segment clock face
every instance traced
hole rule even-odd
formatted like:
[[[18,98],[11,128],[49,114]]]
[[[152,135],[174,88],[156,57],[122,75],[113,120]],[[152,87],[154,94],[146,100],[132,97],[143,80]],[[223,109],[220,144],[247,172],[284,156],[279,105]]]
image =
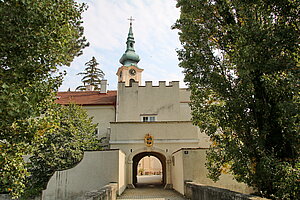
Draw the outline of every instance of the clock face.
[[[129,71],[130,75],[135,75],[136,73],[135,69],[130,69]]]

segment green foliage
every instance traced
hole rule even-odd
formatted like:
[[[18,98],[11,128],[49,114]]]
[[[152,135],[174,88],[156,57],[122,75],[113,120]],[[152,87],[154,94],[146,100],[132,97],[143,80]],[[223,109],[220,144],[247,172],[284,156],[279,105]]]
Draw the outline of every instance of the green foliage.
[[[89,118],[86,112],[79,106],[71,104],[70,106],[53,105],[53,108],[47,110],[45,114],[36,121],[37,129],[37,136],[33,146],[33,150],[30,158],[30,162],[27,167],[31,175],[30,176],[27,184],[25,193],[26,197],[33,197],[40,193],[45,189],[49,180],[55,171],[67,169],[72,167],[82,159],[84,150],[97,150],[97,142],[95,132],[96,125],[92,124],[92,118]]]
[[[9,81],[11,84],[20,81],[24,82],[47,76],[48,70],[55,70],[57,65],[69,65],[73,58],[81,53],[81,49],[86,46],[86,41],[83,37],[83,28],[81,25],[81,14],[86,7],[77,3],[72,0],[67,0],[58,2],[53,0],[4,0],[0,2],[0,10],[1,16],[0,29],[2,30],[0,34],[0,54],[1,74],[5,80],[3,82]]]
[[[0,147],[0,193],[9,193],[16,197],[23,192],[25,179],[28,174],[23,160],[23,155],[30,153],[32,142],[36,136],[36,130],[34,126],[34,117],[42,113],[44,109],[46,109],[48,103],[52,101],[52,91],[60,81],[60,77],[55,78],[49,78],[49,80],[39,81],[32,83],[24,83],[24,85],[20,85],[19,83],[13,83],[9,84],[3,83],[2,88],[0,88],[1,93],[0,98]]]
[[[0,164],[0,193],[5,193],[9,192],[17,197],[23,191],[25,177],[27,173],[24,168],[24,164],[22,156],[30,152],[32,142],[36,136],[36,132],[32,124],[35,118],[44,113],[48,106],[49,102],[53,101],[53,93],[61,83],[61,75],[56,77],[51,73],[56,71],[58,65],[69,65],[73,58],[81,54],[81,49],[88,45],[83,35],[83,28],[81,25],[81,13],[86,9],[85,5],[81,5],[71,0],[60,1],[48,0],[1,0],[0,5],[0,103],[0,153],[1,157]]]
[[[181,17],[173,27],[180,30],[180,39],[184,49],[178,51],[180,66],[184,68],[185,80],[188,84],[191,91],[191,105],[194,124],[198,126],[210,136],[212,143],[211,148],[208,152],[208,159],[207,166],[210,172],[209,177],[216,181],[221,173],[228,172],[232,173],[238,181],[244,182],[258,190],[261,195],[276,199],[295,199],[299,196],[299,152],[300,148],[299,121],[299,103],[300,98],[299,83],[299,1],[284,0],[280,1],[244,0],[200,0],[196,1],[186,0],[179,0],[177,5],[181,10]]]
[[[101,82],[101,79],[103,79],[105,74],[104,73],[101,69],[97,68],[97,67],[99,64],[95,58],[96,57],[92,57],[92,59],[86,63],[84,64],[88,67],[86,69],[85,67],[85,72],[79,73],[76,75],[85,75],[81,80],[84,84],[83,86],[79,86],[75,89],[78,90],[86,90],[86,86],[89,85],[96,87],[93,89],[98,90],[102,87],[100,86]]]
[[[24,186],[26,176],[28,175],[22,155],[23,149],[21,148],[25,148],[21,145],[15,145],[10,143],[5,140],[1,140],[3,141],[0,141],[0,150],[1,148],[0,157],[0,163],[3,167],[1,170],[1,174],[0,178],[1,180],[1,193],[10,193],[13,195],[17,195],[21,192],[23,192],[25,185]]]

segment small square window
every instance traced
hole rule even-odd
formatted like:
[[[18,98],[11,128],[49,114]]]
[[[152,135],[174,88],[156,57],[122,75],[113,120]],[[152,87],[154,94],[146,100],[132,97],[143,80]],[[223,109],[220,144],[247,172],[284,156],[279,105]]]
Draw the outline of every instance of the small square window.
[[[142,121],[145,122],[152,122],[156,121],[156,116],[142,116]]]
[[[149,117],[149,121],[151,122],[155,121],[155,117],[154,116],[150,116],[152,117]]]

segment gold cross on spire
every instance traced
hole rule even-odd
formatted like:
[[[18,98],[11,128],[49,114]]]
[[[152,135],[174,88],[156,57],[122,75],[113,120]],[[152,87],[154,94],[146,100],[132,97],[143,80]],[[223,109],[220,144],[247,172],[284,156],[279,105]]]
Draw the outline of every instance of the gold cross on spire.
[[[132,25],[132,21],[136,20],[132,18],[132,15],[128,20],[130,21],[130,25]]]

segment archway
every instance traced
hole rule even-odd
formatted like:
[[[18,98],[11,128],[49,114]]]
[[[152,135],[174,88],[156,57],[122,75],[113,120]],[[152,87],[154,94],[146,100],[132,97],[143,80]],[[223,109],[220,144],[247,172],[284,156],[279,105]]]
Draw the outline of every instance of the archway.
[[[135,184],[139,187],[148,186],[146,187],[152,186],[150,187],[158,186],[162,186],[162,165],[159,159],[153,156],[145,156],[140,160],[138,164],[137,179],[137,184]]]
[[[164,186],[166,183],[166,157],[163,155],[159,153],[155,152],[143,152],[134,156],[132,160],[133,161],[132,165],[132,178],[133,178],[132,182],[135,187],[137,186],[137,181],[138,169],[138,165],[142,158],[149,156],[153,156],[157,158],[160,162],[162,167],[162,184],[160,185]]]

